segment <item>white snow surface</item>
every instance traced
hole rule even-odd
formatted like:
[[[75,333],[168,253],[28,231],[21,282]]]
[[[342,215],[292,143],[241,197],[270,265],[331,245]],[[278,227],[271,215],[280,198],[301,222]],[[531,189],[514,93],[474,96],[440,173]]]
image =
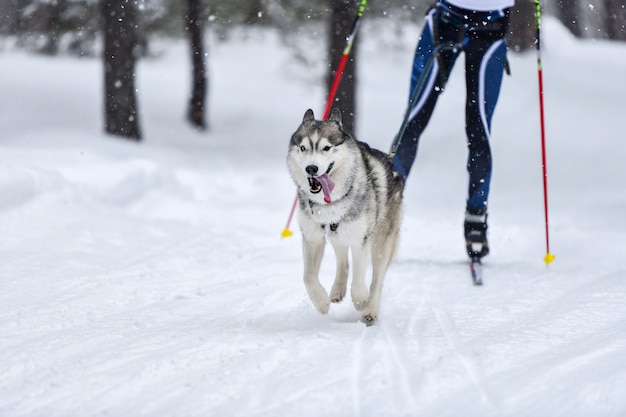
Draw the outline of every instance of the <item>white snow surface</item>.
[[[310,106],[320,118],[325,103],[323,35],[304,39],[307,63],[297,62],[274,32],[241,31],[222,43],[209,36],[210,90],[210,131],[198,134],[184,120],[190,72],[185,42],[159,42],[160,57],[142,60],[138,66],[138,98],[144,140],[140,145],[102,134],[102,63],[99,59],[46,58],[4,48],[0,59],[0,416],[439,416],[626,416],[626,139],[626,44],[572,39],[554,20],[544,23],[543,63],[551,249],[557,259],[547,267],[542,258],[546,255],[536,52],[510,56],[513,75],[505,78],[493,125],[494,168],[489,218],[491,253],[485,260],[485,286],[472,286],[464,248],[462,225],[466,190],[464,118],[464,82],[461,57],[425,134],[405,194],[405,212],[399,253],[385,280],[380,321],[370,328],[362,324],[348,297],[322,317],[309,302],[302,280],[301,237],[294,219],[291,239],[280,239],[296,192],[285,164],[288,140]],[[366,22],[361,31],[357,138],[387,151],[403,117],[417,27],[404,29],[399,38],[389,24]],[[322,283],[328,288],[334,275],[334,254],[329,247],[322,268]]]

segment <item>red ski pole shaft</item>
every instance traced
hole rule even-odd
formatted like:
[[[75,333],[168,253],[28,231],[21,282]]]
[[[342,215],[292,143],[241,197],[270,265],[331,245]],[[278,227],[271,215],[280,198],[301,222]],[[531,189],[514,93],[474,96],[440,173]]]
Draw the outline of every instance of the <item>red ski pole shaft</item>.
[[[346,45],[344,49],[328,96],[323,116],[323,119],[327,119],[330,113],[335,96],[348,59],[351,51],[356,34],[360,25],[360,19],[365,8],[366,0],[362,0],[350,33],[346,40]]]
[[[538,71],[539,102],[541,139],[542,161],[543,192],[544,202],[545,228],[546,253],[544,260],[548,266],[556,257],[550,251],[549,226],[549,216],[547,170],[546,143],[544,110],[543,89],[542,61],[541,50],[541,9],[540,0],[535,0],[536,36],[536,43]]]

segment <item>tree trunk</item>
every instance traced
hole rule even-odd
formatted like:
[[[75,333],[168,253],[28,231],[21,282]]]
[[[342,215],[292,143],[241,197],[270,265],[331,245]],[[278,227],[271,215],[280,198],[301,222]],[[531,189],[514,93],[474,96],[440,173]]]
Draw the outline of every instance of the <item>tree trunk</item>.
[[[21,0],[2,0],[0,3],[0,34],[5,34],[12,35],[20,33],[21,13],[22,8],[23,8]]]
[[[252,0],[250,7],[246,15],[244,20],[245,24],[249,25],[262,24],[269,24],[268,9],[267,0]]]
[[[138,118],[135,83],[135,51],[137,43],[136,26],[136,12],[134,0],[101,0],[103,18],[105,85],[105,131],[110,134],[135,140],[140,140],[141,136]]]
[[[358,6],[358,2],[345,0],[329,0],[329,7],[331,11],[329,37],[328,55],[329,69],[326,79],[326,83],[327,91],[329,91],[333,83],[339,63],[346,45],[346,40],[350,33],[356,14]],[[356,125],[356,88],[357,84],[356,69],[356,61],[358,37],[353,44],[351,53],[344,70],[332,107],[337,107],[341,110],[343,123],[349,131],[354,132]]]
[[[511,9],[510,24],[509,31],[507,35],[507,42],[510,48],[516,52],[522,52],[534,47],[536,33],[535,14],[535,7],[533,2],[529,0],[518,0],[515,5]]]
[[[207,126],[205,114],[205,103],[207,92],[207,82],[204,47],[202,33],[202,26],[199,14],[199,0],[187,0],[186,3],[187,8],[185,16],[186,30],[189,36],[192,62],[192,89],[189,101],[187,116],[192,125],[199,129],[206,129]]]
[[[37,48],[38,52],[47,55],[57,55],[59,48],[60,26],[60,17],[61,9],[64,5],[57,1],[42,4],[42,14],[40,22],[38,22],[39,27],[38,29],[41,45]]]
[[[605,24],[608,38],[616,40],[626,40],[626,5],[624,0],[606,0],[606,19]]]
[[[557,15],[559,19],[572,34],[579,38],[583,37],[583,32],[584,28],[581,23],[581,19],[578,0],[558,0],[556,6]]]

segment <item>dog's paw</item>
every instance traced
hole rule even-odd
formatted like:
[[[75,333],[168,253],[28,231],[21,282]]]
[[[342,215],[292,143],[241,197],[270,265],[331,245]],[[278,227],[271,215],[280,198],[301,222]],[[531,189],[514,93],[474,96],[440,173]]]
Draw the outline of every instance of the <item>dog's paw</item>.
[[[330,306],[330,300],[327,295],[324,299],[312,300],[315,307],[320,313],[324,315],[328,314]]]
[[[352,301],[354,306],[357,311],[360,311],[364,309],[366,305],[366,301],[356,300],[353,299]]]
[[[330,299],[328,295],[324,289],[320,286],[318,290],[313,292],[309,294],[312,302],[316,309],[322,314],[327,314],[329,310],[330,306]]]
[[[361,321],[366,324],[367,327],[374,325],[377,320],[377,313],[367,312],[365,312],[362,316],[362,317]]]
[[[330,297],[330,301],[333,303],[338,303],[342,301],[345,296],[346,292],[346,290],[345,286],[342,288],[336,287],[338,286],[333,286],[331,290]]]
[[[315,285],[309,285],[306,287],[308,295],[316,309],[322,314],[327,314],[329,310],[330,306],[330,299],[327,293],[323,287],[318,283]]]
[[[354,307],[359,311],[363,310],[366,306],[368,301],[368,294],[366,290],[364,291],[356,291],[353,289],[351,293],[351,297]]]
[[[361,317],[361,321],[368,327],[374,325],[378,319],[378,311],[374,311],[374,309],[370,308],[365,308],[365,310],[363,310],[363,314]]]

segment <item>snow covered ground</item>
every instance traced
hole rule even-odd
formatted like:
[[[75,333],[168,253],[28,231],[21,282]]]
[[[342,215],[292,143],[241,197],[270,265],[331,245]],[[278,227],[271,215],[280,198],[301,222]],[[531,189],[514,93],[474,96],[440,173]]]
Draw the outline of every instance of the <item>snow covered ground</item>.
[[[102,135],[101,63],[94,59],[48,59],[9,49],[0,53],[0,416],[366,416],[626,416],[626,163],[626,82],[626,44],[574,40],[551,20],[545,23],[544,72],[549,174],[551,248],[557,259],[546,268],[537,85],[536,54],[510,56],[514,76],[506,77],[493,126],[494,173],[489,221],[492,252],[485,262],[485,286],[472,287],[462,243],[466,153],[463,129],[464,76],[459,64],[424,137],[407,189],[401,248],[385,282],[380,323],[366,329],[348,299],[321,317],[309,302],[302,281],[300,236],[294,221],[294,238],[280,240],[295,192],[285,168],[287,141],[309,106],[321,115],[325,98],[321,83],[322,65],[299,65],[272,33],[243,33],[226,43],[210,42],[210,133],[195,133],[183,120],[189,77],[187,50],[183,43],[161,43],[162,57],[141,61],[138,70],[140,109],[145,141],[139,145]],[[376,35],[370,22],[362,27],[358,137],[386,151],[399,126],[406,102],[409,70],[417,29],[411,27],[397,40],[388,30]],[[331,249],[322,267],[327,287],[335,271]],[[319,38],[311,41],[310,64],[323,57]]]

